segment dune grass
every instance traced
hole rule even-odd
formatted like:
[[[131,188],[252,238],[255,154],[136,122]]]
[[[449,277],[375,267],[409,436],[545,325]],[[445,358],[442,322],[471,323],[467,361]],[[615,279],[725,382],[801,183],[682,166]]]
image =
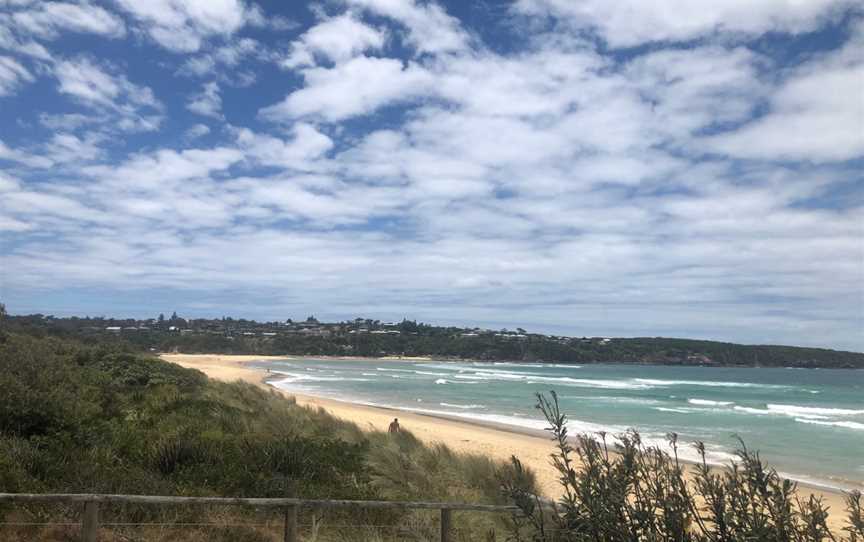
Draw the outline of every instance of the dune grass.
[[[206,496],[268,497],[289,496],[308,498],[463,501],[505,504],[508,498],[500,492],[500,481],[514,476],[514,467],[481,457],[458,454],[443,446],[425,446],[408,431],[396,435],[363,431],[354,424],[333,417],[323,410],[299,406],[292,400],[246,383],[212,382],[199,372],[133,353],[54,338],[9,334],[0,336],[0,492],[64,492]],[[276,522],[278,517],[267,517],[253,510],[125,505],[104,507],[103,515],[120,523],[216,523],[224,527],[175,529],[167,526],[140,534],[141,528],[116,528],[104,534],[104,540],[277,540],[277,525],[252,527],[231,524]],[[437,535],[437,518],[433,513],[389,511],[303,513],[304,529],[309,540],[389,540],[401,533],[428,540]],[[73,507],[34,505],[11,507],[0,507],[4,522],[78,521],[80,510]],[[76,527],[45,527],[16,534],[7,529],[3,540],[71,540]],[[481,539],[504,525],[501,518],[477,515],[459,523],[468,539]],[[533,491],[533,477],[521,481],[526,491]],[[372,530],[354,525],[380,526]]]

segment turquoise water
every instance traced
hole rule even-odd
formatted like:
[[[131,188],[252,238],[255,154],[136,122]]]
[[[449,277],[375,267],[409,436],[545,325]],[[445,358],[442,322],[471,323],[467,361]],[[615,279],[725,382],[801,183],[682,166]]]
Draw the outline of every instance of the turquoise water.
[[[836,370],[697,368],[597,364],[577,365],[516,363],[360,361],[306,359],[255,363],[278,374],[271,384],[285,390],[412,411],[507,424],[522,428],[543,429],[546,425],[535,407],[534,393],[556,390],[573,432],[608,431],[614,433],[635,427],[649,443],[663,443],[666,432],[677,432],[683,442],[705,441],[711,462],[720,463],[730,460],[737,444],[734,435],[741,436],[749,447],[760,451],[764,460],[788,477],[837,488],[864,488],[864,371]],[[690,448],[683,455],[695,458]]]

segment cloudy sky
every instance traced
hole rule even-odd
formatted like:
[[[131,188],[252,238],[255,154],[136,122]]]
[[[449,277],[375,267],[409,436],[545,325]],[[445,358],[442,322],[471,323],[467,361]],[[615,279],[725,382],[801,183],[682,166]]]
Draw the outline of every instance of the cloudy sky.
[[[341,0],[306,2],[243,0],[130,0],[66,2],[0,0],[0,298],[13,313],[145,316],[176,310],[185,316],[243,316],[261,319],[373,317],[514,328],[574,335],[692,337],[864,350],[864,19],[855,2],[839,0],[535,0],[501,1]]]

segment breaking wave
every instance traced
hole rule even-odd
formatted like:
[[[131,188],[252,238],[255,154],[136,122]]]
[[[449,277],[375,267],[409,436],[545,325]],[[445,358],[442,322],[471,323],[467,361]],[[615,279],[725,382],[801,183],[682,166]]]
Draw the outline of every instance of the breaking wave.
[[[729,406],[735,403],[731,401],[717,401],[701,399],[688,399],[687,402],[694,405],[703,406]]]

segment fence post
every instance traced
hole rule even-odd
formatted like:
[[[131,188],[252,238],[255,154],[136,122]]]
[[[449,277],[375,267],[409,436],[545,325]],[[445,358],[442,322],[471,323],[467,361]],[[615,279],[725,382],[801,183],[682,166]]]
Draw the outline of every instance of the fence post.
[[[441,508],[440,529],[440,538],[441,542],[452,542],[451,519],[451,510],[446,508]]]
[[[82,542],[97,542],[99,524],[98,511],[98,503],[95,501],[87,501],[85,504],[82,525]]]
[[[295,505],[290,505],[285,508],[284,519],[285,519],[284,530],[284,542],[298,542],[298,507]]]

